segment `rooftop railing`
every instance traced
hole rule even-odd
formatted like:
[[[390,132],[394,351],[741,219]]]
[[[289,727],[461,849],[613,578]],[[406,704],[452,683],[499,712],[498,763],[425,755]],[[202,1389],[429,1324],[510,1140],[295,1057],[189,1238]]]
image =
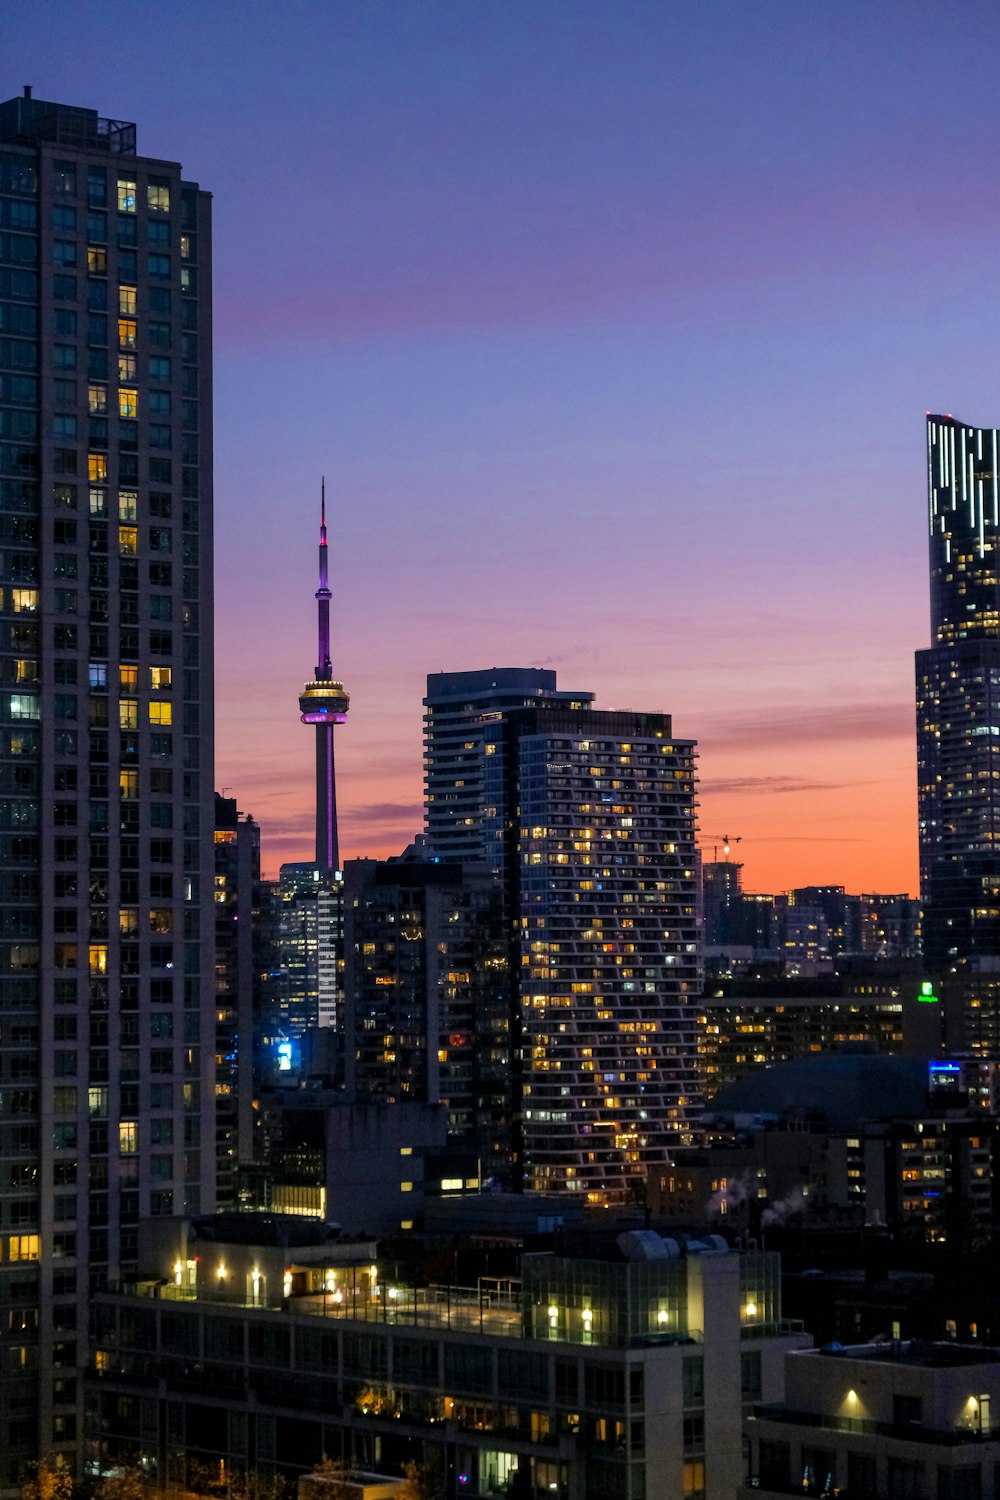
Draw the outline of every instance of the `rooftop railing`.
[[[754,1407],[749,1419],[855,1434],[894,1438],[908,1442],[952,1446],[989,1441],[1000,1441],[1000,1427],[983,1428],[970,1426],[934,1427],[917,1422],[895,1423],[802,1411],[780,1405],[762,1405]]]

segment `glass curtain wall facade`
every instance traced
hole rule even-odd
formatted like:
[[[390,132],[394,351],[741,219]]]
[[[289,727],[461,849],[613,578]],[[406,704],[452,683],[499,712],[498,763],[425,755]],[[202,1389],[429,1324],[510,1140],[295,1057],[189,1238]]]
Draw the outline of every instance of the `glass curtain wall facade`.
[[[93,1288],[135,1265],[138,1218],[211,1209],[214,1198],[213,1075],[211,381],[210,199],[174,163],[137,156],[134,125],[32,97],[0,104],[0,1495],[14,1494],[25,1463],[53,1450],[75,1462],[80,1371],[86,1356],[86,1307]]]
[[[932,646],[916,654],[919,827],[924,949],[928,969],[949,988],[949,1045],[993,1048],[1000,1039],[1000,769],[1000,573],[997,548],[1000,531],[1000,436],[996,430],[972,428],[950,417],[927,417]]]

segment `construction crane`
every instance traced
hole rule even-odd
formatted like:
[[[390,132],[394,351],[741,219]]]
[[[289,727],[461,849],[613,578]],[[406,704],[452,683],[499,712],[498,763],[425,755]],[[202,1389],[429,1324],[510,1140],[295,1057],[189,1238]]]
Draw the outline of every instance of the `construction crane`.
[[[742,837],[738,836],[731,839],[728,834],[705,835],[706,838],[710,838],[717,841],[713,843],[713,862],[718,862],[718,850],[720,840],[722,846],[724,859],[728,859],[732,844],[738,844],[742,842]]]

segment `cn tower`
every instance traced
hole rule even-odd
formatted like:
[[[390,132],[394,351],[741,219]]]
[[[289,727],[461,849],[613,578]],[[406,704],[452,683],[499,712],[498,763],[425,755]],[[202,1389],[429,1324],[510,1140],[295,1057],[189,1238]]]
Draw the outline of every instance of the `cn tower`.
[[[321,516],[319,550],[319,586],[315,595],[318,608],[318,652],[314,679],[305,685],[299,699],[302,723],[315,725],[316,748],[316,864],[326,880],[330,880],[340,867],[337,824],[334,749],[334,727],[347,721],[349,698],[342,683],[333,679],[330,652],[330,590],[328,584],[328,551],[325,515],[325,480],[321,492]]]

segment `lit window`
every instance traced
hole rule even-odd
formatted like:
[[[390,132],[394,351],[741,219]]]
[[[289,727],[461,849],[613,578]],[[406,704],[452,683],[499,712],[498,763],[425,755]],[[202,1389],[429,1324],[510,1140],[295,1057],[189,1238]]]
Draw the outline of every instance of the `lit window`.
[[[137,1150],[138,1123],[133,1121],[120,1121],[119,1126],[119,1150],[121,1154],[134,1154]]]
[[[103,945],[89,945],[89,969],[92,974],[107,974],[107,947]]]
[[[119,700],[119,726],[123,729],[138,729],[138,703],[133,700]]]
[[[123,800],[138,800],[138,772],[133,769],[121,769],[119,779],[119,785],[120,795]]]
[[[118,377],[120,382],[127,383],[136,381],[136,360],[134,354],[119,354],[118,361]]]
[[[37,609],[37,591],[33,589],[21,588],[12,588],[10,592],[12,613],[33,612]]]
[[[123,317],[134,318],[137,312],[137,287],[123,284],[119,288],[119,312]]]
[[[36,1234],[28,1234],[26,1235],[12,1235],[8,1242],[8,1260],[13,1261],[37,1261],[40,1257],[40,1237]]]
[[[106,513],[106,491],[99,488],[91,488],[89,492],[89,512],[91,516],[104,516]]]
[[[168,702],[152,702],[148,705],[149,723],[155,725],[172,725],[172,705]]]
[[[138,417],[138,393],[135,389],[121,388],[118,393],[119,403],[119,417],[132,419]]]
[[[130,319],[119,319],[118,326],[119,344],[122,349],[134,350],[136,346],[136,340],[137,326],[135,321]]]
[[[88,398],[89,410],[91,414],[99,414],[107,412],[107,386],[102,384],[89,384],[88,389]]]
[[[88,474],[91,482],[104,482],[107,478],[107,455],[90,453],[88,457]]]
[[[121,556],[132,557],[137,556],[137,528],[133,526],[119,526],[119,552]]]
[[[133,179],[118,177],[118,212],[134,214],[137,206],[136,187],[136,181]]]
[[[150,666],[151,687],[155,691],[169,690],[172,685],[172,668],[168,666]]]
[[[119,668],[119,679],[120,689],[123,694],[135,694],[138,690],[138,665],[122,664]]]
[[[119,519],[124,522],[135,522],[137,518],[138,493],[134,491],[119,491]]]
[[[103,276],[107,275],[107,251],[105,247],[89,246],[87,253],[89,274]]]
[[[11,694],[9,699],[11,720],[39,720],[40,714],[38,698],[30,694]]]
[[[166,213],[170,211],[170,196],[169,185],[164,178],[150,177],[147,186],[147,206],[150,211]]]

